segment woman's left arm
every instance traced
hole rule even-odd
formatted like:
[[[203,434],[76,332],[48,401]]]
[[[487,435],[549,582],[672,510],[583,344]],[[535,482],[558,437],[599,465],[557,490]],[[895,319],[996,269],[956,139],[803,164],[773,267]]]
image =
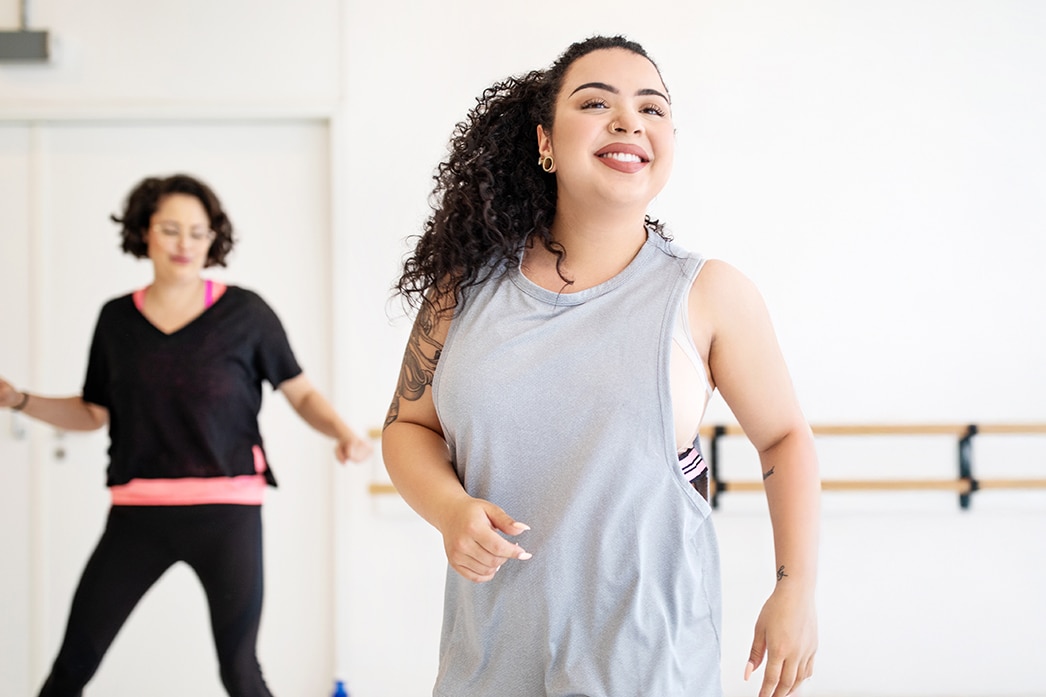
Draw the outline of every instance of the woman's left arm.
[[[820,479],[812,434],[801,410],[764,301],[755,286],[737,270],[722,262],[708,261],[695,283],[691,296],[691,326],[695,328],[695,341],[705,340],[711,378],[747,436],[758,451],[773,530],[776,586],[758,617],[745,679],[767,659],[759,697],[786,697],[811,675],[818,640],[814,596],[816,581],[820,510]]]
[[[361,437],[342,420],[328,400],[314,387],[305,374],[302,373],[281,383],[278,388],[303,420],[316,430],[336,440],[335,454],[338,460],[343,463],[349,460],[360,463],[372,454],[373,446],[369,441]]]

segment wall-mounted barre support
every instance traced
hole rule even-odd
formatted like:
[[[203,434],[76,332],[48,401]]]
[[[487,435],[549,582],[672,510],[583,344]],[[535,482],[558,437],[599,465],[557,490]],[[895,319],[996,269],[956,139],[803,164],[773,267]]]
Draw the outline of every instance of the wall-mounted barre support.
[[[969,483],[969,490],[959,494],[960,509],[969,510],[971,494],[978,490],[978,481],[973,477],[972,462],[972,439],[977,433],[977,426],[972,424],[967,427],[966,433],[958,440],[958,479]]]
[[[713,508],[718,508],[718,496],[720,492],[725,490],[718,474],[719,449],[718,445],[721,438],[727,434],[727,427],[722,425],[717,425],[712,428],[712,436],[709,442],[708,467],[709,469],[709,486],[708,490],[709,502]]]

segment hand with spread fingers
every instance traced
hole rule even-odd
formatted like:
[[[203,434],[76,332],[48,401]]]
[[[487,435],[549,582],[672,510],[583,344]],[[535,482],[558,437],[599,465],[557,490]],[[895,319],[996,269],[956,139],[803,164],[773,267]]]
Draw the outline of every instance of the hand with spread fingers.
[[[753,672],[765,662],[764,675],[758,697],[785,697],[794,693],[804,681],[812,676],[818,641],[817,623],[813,599],[806,594],[779,586],[765,604],[757,620],[749,661],[746,667],[744,679],[748,681]]]

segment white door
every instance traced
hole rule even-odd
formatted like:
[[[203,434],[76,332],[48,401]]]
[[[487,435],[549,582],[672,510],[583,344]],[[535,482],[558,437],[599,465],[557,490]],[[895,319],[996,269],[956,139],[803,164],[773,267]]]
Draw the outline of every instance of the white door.
[[[238,243],[227,268],[211,275],[258,291],[282,318],[300,362],[321,390],[329,385],[330,345],[329,308],[329,136],[326,121],[239,122],[200,121],[195,123],[125,122],[56,123],[41,126],[37,153],[39,196],[30,206],[39,223],[29,269],[42,313],[32,321],[34,390],[65,395],[80,391],[92,328],[102,302],[149,282],[150,266],[119,252],[118,228],[108,217],[120,211],[128,190],[144,176],[187,171],[207,181],[219,195],[236,228]],[[329,687],[332,669],[330,485],[334,463],[329,444],[297,419],[280,394],[267,394],[261,424],[280,489],[270,493],[265,509],[266,596],[258,655],[271,688],[278,694],[323,694]],[[41,497],[33,518],[41,552],[35,584],[40,595],[37,650],[31,677],[35,691],[56,653],[78,576],[101,532],[107,510],[107,494],[104,488],[107,439],[103,433],[58,435],[52,429],[34,428]],[[190,569],[181,564],[171,569],[143,600],[121,632],[87,691],[88,695],[222,696],[203,593]]]
[[[3,492],[0,496],[0,554],[3,571],[0,575],[0,624],[20,631],[0,631],[0,682],[6,694],[29,694],[30,651],[27,631],[30,624],[31,585],[30,580],[30,502],[32,493],[28,433],[24,418],[4,410],[0,417],[0,480]],[[27,202],[29,198],[30,129],[25,125],[0,127],[0,209],[3,213],[3,222],[0,226],[0,375],[17,385],[24,385],[29,378],[30,293],[26,260],[29,254],[29,224]]]

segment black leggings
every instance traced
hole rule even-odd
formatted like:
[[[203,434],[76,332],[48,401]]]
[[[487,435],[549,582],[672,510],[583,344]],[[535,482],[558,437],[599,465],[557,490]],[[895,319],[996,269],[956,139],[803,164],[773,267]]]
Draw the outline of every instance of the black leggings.
[[[263,598],[262,537],[260,506],[224,505],[191,506],[112,506],[106,528],[84,571],[74,596],[63,644],[39,697],[79,697],[129,614],[147,590],[175,563],[183,560],[195,571],[206,593],[223,686],[232,697],[271,697],[256,657],[256,644]]]

